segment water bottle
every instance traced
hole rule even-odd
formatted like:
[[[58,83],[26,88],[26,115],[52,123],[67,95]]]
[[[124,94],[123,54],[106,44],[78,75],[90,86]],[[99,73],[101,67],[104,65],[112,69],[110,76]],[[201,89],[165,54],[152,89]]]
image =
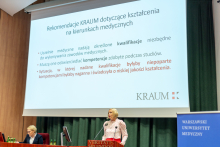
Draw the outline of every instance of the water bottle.
[[[53,145],[53,142],[51,138],[50,145]]]

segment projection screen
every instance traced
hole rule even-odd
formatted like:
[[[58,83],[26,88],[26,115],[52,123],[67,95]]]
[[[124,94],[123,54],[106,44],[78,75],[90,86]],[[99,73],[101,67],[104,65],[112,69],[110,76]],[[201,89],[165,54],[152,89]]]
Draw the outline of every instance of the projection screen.
[[[60,116],[83,117],[106,117],[109,108],[117,108],[119,112],[119,117],[176,117],[176,112],[189,112],[188,82],[187,59],[186,20],[186,0],[140,0],[136,1],[122,0],[89,0],[81,2],[45,9],[41,9],[31,12],[31,23],[28,64],[25,99],[23,116]]]

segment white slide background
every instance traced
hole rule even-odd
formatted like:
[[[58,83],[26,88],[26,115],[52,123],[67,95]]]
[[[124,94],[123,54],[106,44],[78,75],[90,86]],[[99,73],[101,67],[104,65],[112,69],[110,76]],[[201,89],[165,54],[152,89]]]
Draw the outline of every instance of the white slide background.
[[[116,108],[189,108],[188,91],[187,60],[186,33],[186,4],[185,0],[171,0],[165,1],[157,0],[153,1],[147,0],[141,0],[132,2],[110,6],[57,16],[34,20],[31,23],[31,29],[26,90],[25,103],[24,109],[63,109]],[[48,27],[62,25],[79,22],[79,26],[48,31]],[[121,15],[127,16],[124,19],[105,22],[101,22],[101,18],[111,17]],[[95,27],[99,28],[94,31],[73,34],[73,30],[87,29]],[[132,13],[141,12],[150,10],[150,14],[136,17],[128,17]],[[125,27],[119,27],[112,29],[101,29],[101,26],[112,25],[122,26],[122,23],[130,24]],[[80,22],[84,20],[95,20],[100,20],[96,23],[86,24],[82,25]],[[139,40],[139,43],[122,45],[118,45],[129,40],[135,41]],[[114,64],[120,65],[120,67],[114,67],[100,68],[100,65],[105,65]],[[102,50],[104,53],[90,54],[85,54],[85,52]],[[105,61],[95,61],[91,62],[86,59],[105,58]],[[105,44],[111,44],[111,46],[105,47],[94,48],[97,45],[102,45]],[[111,59],[112,56],[124,56],[124,58],[118,59]],[[108,71],[108,74],[94,74],[95,72],[104,72]],[[79,68],[91,66],[93,69],[81,69]],[[71,49],[71,51],[65,52],[58,52],[58,50],[66,50]],[[170,38],[167,40],[157,40],[163,37]],[[78,62],[74,63],[65,64],[66,61]],[[156,68],[163,68],[163,70],[149,70]],[[160,63],[156,61],[165,61],[166,59],[166,63]],[[72,68],[73,70],[66,71],[66,68]],[[126,69],[129,72],[118,72]],[[77,75],[81,73],[85,74],[86,71],[87,75]],[[148,64],[152,61],[157,64]],[[132,65],[127,63],[138,63]],[[152,42],[152,38],[157,41]]]

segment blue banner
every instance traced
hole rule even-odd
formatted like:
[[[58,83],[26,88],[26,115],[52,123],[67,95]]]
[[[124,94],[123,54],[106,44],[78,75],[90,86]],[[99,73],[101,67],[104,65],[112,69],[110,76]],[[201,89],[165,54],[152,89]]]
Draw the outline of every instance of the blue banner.
[[[195,114],[178,114],[177,117],[177,122],[178,140],[178,147],[220,147],[220,113],[201,113]]]

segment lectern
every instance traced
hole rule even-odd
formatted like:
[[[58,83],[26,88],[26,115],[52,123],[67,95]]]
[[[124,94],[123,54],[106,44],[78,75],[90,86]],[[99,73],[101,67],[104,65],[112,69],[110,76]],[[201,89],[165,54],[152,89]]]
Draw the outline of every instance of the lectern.
[[[87,146],[90,147],[124,147],[124,146],[115,141],[108,141],[94,140],[88,140],[87,142]]]

